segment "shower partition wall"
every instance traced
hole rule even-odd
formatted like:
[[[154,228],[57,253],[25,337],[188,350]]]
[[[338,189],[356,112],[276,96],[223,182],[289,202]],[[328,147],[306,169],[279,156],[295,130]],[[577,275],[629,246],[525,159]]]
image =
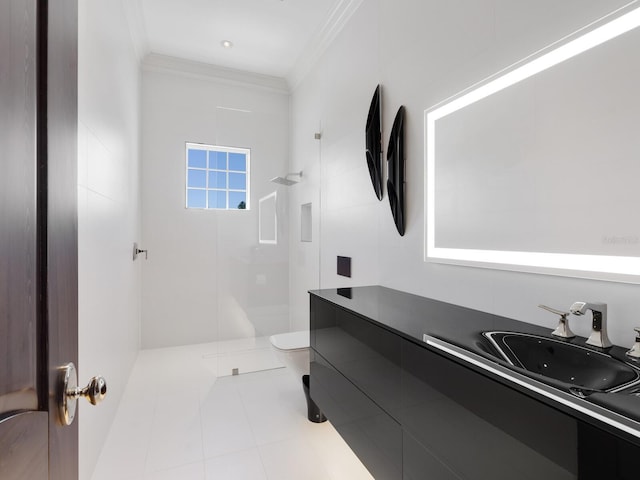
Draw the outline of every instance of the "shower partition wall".
[[[269,336],[289,330],[288,298],[288,232],[278,232],[278,243],[260,244],[258,240],[258,208],[249,211],[220,217],[218,223],[217,253],[218,317],[218,375],[221,376],[273,368],[281,366],[272,354],[269,342]],[[277,228],[287,230],[286,223],[280,221]],[[277,198],[280,205],[284,196],[279,194]]]
[[[239,374],[282,366],[271,351],[269,336],[289,330],[289,272],[288,261],[289,227],[286,189],[268,182],[275,172],[287,171],[286,141],[287,137],[286,122],[278,122],[275,118],[287,114],[286,110],[279,112],[257,110],[249,112],[218,108],[218,141],[222,144],[250,146],[252,156],[250,209],[222,212],[217,215],[215,282],[217,286],[217,372],[219,376]],[[277,216],[275,242],[260,243],[260,199],[271,196],[276,190],[275,205],[271,212]]]

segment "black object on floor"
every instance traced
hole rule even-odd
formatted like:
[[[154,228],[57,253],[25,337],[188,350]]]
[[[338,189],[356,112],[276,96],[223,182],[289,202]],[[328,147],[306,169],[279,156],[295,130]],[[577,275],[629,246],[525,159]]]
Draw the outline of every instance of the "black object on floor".
[[[307,403],[308,413],[308,420],[315,423],[321,423],[326,421],[327,419],[316,404],[310,397],[309,389],[310,377],[309,375],[303,375],[302,378],[303,387]]]

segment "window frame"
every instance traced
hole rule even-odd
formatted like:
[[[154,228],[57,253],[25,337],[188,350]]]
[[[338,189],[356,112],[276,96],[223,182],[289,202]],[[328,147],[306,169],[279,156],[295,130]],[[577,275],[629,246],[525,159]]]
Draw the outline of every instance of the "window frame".
[[[250,192],[250,181],[251,149],[243,147],[235,147],[194,142],[185,142],[185,154],[184,161],[185,175],[184,179],[185,197],[185,209],[216,211],[242,211],[251,209]],[[205,167],[189,167],[189,150],[202,150],[207,152]],[[227,154],[227,160],[226,169],[210,168],[209,157],[209,152],[219,152]],[[226,175],[226,188],[209,187],[209,177],[210,172],[224,172]],[[226,208],[212,207],[209,206],[209,192],[225,192],[226,198]],[[205,173],[205,187],[193,187],[189,186],[189,170],[201,171]],[[197,190],[205,192],[205,206],[201,207],[189,206],[189,190]],[[234,153],[243,154],[245,157],[245,170],[243,171],[230,169],[229,160],[229,155]],[[245,192],[245,209],[230,208],[229,194],[233,192]],[[245,189],[238,189],[230,188],[229,181],[230,173],[240,173],[244,174],[246,178]]]

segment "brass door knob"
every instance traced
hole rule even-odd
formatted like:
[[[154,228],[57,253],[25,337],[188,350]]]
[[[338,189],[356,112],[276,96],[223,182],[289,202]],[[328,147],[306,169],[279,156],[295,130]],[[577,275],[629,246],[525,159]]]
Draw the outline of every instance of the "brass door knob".
[[[84,396],[92,405],[96,405],[102,401],[106,395],[107,391],[107,387],[106,380],[101,376],[96,376],[90,379],[86,387],[82,388],[77,386],[78,380],[76,366],[71,362],[61,368],[61,378],[59,394],[59,407],[60,419],[63,425],[71,425],[75,417],[77,405],[77,399]]]

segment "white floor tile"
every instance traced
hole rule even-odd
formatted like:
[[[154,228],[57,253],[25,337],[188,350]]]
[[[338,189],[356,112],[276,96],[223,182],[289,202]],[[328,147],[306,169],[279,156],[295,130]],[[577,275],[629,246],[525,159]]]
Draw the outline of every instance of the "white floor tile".
[[[316,454],[311,444],[303,437],[297,437],[282,442],[278,442],[260,446],[260,455],[269,480],[326,480],[330,479],[330,475],[321,461]]]
[[[375,480],[329,422],[323,422],[325,423],[312,425],[308,432],[307,437],[321,459],[324,466],[329,473],[332,480]]]
[[[257,448],[252,449],[247,450],[210,459],[206,461],[205,466],[206,480],[268,480]]]
[[[178,467],[145,475],[144,480],[205,480],[204,465],[203,461],[192,464],[185,465]]]
[[[176,393],[159,398],[157,403],[147,457],[146,473],[164,470],[174,467],[203,460],[203,453],[200,408],[199,399],[192,396],[188,396],[181,393]]]
[[[272,378],[267,382],[258,378],[255,382],[247,383],[238,387],[246,413],[258,445],[279,441],[304,434],[309,422],[306,417],[306,403],[301,384],[297,385],[294,378],[290,373],[285,371],[286,375]]]
[[[270,342],[268,337],[257,337],[253,338],[248,338],[222,341],[218,342],[218,353],[226,353],[266,348],[270,348]]]
[[[98,461],[93,475],[91,480],[138,480],[144,477],[144,473],[147,449],[147,445],[141,443],[137,444],[133,441],[126,439],[115,439],[110,436],[102,451]]]
[[[371,476],[329,424],[314,424],[306,420],[306,404],[300,380],[283,368],[231,376],[217,377],[220,359],[238,355],[264,367],[269,338],[213,343],[163,349],[141,351],[128,383],[116,416],[91,480],[243,480],[247,479],[264,480],[371,480]],[[247,351],[247,347],[255,347],[255,352]]]
[[[105,480],[120,479],[125,480],[142,478],[145,468],[145,463],[150,441],[155,405],[154,401],[150,405],[138,399],[123,398],[98,461],[93,480]]]
[[[255,447],[256,443],[238,392],[235,388],[226,388],[222,387],[211,391],[201,405],[202,423],[202,433],[204,453],[204,457],[208,458]]]

